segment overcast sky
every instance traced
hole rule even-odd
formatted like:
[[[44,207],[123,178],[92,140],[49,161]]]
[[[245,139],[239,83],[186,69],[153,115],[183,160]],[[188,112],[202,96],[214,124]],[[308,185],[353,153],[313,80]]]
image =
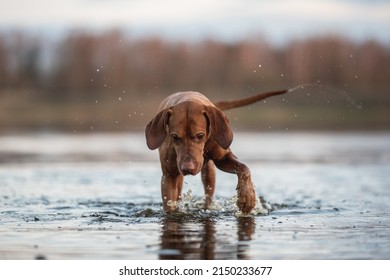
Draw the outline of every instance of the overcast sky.
[[[77,28],[99,30],[121,28],[139,36],[157,35],[174,39],[193,39],[202,38],[206,36],[226,40],[236,40],[259,34],[274,41],[279,42],[295,37],[302,37],[327,33],[345,35],[352,39],[361,40],[373,38],[390,44],[390,0],[209,0],[67,0],[0,0],[0,30],[6,30],[16,28],[21,28],[49,34],[55,34],[65,30]]]

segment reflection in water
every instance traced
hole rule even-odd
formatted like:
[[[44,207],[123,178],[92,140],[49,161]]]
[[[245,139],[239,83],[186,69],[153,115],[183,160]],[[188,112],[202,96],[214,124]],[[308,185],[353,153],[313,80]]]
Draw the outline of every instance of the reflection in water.
[[[238,237],[237,258],[240,259],[249,259],[251,258],[247,254],[249,247],[249,243],[246,241],[250,241],[252,238],[252,236],[255,232],[256,225],[254,217],[239,217],[238,220],[238,233],[237,231]]]
[[[216,221],[212,218],[204,218],[194,221],[189,221],[185,218],[167,217],[162,220],[162,229],[159,256],[160,259],[199,259],[203,260],[224,259],[250,259],[248,253],[249,245],[248,241],[252,239],[256,226],[254,217],[241,217],[237,219],[237,237],[233,240],[226,240],[226,228],[219,235],[216,226]]]
[[[214,259],[215,251],[215,235],[216,231],[215,227],[215,223],[213,219],[206,218],[195,223],[196,222],[185,222],[184,219],[166,218],[163,221],[161,241],[160,259]]]

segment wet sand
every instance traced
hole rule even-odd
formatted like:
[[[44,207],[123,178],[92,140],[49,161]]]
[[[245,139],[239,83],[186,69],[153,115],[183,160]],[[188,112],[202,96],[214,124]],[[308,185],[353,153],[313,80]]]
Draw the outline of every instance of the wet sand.
[[[266,204],[258,212],[248,217],[238,216],[235,204],[235,176],[218,171],[215,209],[207,211],[202,210],[202,188],[199,177],[187,177],[184,189],[185,196],[181,212],[175,215],[166,215],[162,212],[159,187],[160,173],[157,153],[147,150],[142,134],[39,135],[0,136],[0,259],[219,259],[390,259],[390,191],[390,134],[269,133],[247,134],[236,134],[233,146],[234,153],[251,168],[258,196],[264,197]]]

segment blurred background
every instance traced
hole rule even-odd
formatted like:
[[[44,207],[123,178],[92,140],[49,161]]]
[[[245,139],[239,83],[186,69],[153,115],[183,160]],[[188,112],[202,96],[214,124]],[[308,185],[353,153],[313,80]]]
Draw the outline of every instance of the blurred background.
[[[390,0],[54,0],[0,0],[0,259],[148,259],[171,258],[262,259],[389,259],[390,187]],[[217,170],[216,212],[200,210],[204,189],[197,178],[186,178],[183,188],[183,214],[172,220],[162,215],[160,184],[161,170],[157,152],[147,149],[143,132],[163,98],[175,92],[192,90],[204,93],[213,101],[223,101],[281,89],[291,89],[289,93],[248,106],[227,111],[231,126],[239,134],[231,149],[250,167],[257,194],[273,207],[272,217],[255,216],[235,219],[235,176]]]
[[[390,128],[389,96],[390,76],[390,4],[389,0],[275,0],[254,1],[230,0],[164,1],[86,0],[48,1],[0,0],[0,133],[19,132],[92,132],[113,131],[117,132],[142,131],[155,112],[160,101],[171,93],[190,90],[202,92],[215,101],[245,97],[261,92],[283,89],[294,89],[286,95],[272,98],[264,102],[228,112],[232,124],[236,130],[283,131],[292,130],[386,130]]]

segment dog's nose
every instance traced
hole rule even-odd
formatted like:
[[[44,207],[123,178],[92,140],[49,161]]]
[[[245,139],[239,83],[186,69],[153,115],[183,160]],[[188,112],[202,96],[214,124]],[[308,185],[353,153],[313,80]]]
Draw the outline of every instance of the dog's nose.
[[[189,175],[187,174],[195,175],[196,173],[196,167],[193,161],[191,160],[187,160],[182,163],[180,168],[183,175]]]

